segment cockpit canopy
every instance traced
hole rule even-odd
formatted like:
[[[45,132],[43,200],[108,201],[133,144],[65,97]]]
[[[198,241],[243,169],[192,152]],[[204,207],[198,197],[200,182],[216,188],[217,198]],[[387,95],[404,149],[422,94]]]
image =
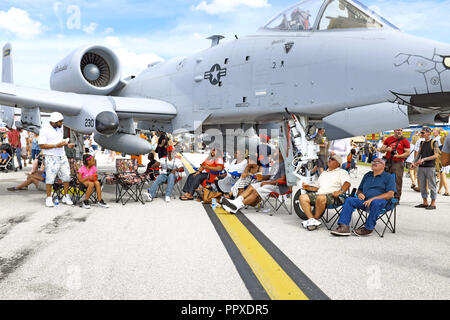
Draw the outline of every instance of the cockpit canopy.
[[[381,28],[386,27],[399,30],[398,28],[356,0],[303,0],[285,10],[270,20],[263,28],[264,29],[275,31],[302,31],[344,29],[358,29]]]

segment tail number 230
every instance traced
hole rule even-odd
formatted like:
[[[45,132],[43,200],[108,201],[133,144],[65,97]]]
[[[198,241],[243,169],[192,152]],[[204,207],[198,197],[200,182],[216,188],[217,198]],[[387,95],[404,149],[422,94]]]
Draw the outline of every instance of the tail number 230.
[[[96,120],[87,118],[86,120],[85,118],[85,127],[88,128],[93,128],[95,125],[95,121]]]

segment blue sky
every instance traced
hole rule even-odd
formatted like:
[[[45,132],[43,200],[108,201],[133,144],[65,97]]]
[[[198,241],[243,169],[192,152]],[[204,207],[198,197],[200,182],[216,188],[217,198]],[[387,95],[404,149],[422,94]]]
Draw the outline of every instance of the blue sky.
[[[204,39],[213,34],[222,34],[230,38],[235,34],[244,35],[253,32],[271,17],[296,1],[276,0],[177,0],[173,1],[153,0],[71,0],[1,0],[0,5],[0,45],[8,41],[12,43],[14,52],[14,72],[15,82],[20,85],[49,88],[49,76],[53,66],[71,51],[81,45],[92,43],[106,44],[117,53],[124,67],[124,77],[130,74],[136,74],[148,64],[157,60],[163,60],[178,56],[185,56],[207,48],[210,41]],[[365,4],[372,8],[407,33],[449,43],[450,39],[450,0],[360,0]]]

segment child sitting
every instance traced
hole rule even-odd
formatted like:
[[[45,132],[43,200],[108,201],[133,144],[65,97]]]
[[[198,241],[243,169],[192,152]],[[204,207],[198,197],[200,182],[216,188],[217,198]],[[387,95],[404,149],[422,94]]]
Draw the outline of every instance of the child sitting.
[[[80,183],[87,187],[86,193],[86,197],[82,204],[83,208],[87,209],[91,208],[89,200],[92,194],[94,187],[97,193],[98,203],[101,207],[107,208],[109,207],[102,198],[102,192],[100,182],[98,181],[97,170],[95,164],[96,162],[94,156],[86,153],[83,157],[83,165],[78,171],[78,179]]]
[[[3,149],[1,153],[0,164],[0,165],[5,166],[7,164],[11,157],[8,152],[4,149]]]

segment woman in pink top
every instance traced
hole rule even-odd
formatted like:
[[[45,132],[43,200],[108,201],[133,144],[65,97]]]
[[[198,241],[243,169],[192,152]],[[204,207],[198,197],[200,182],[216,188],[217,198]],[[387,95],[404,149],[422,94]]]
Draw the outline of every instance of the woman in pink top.
[[[102,198],[102,194],[100,182],[98,180],[96,164],[94,156],[86,153],[83,157],[83,165],[78,171],[78,178],[79,182],[86,186],[87,190],[85,194],[86,197],[82,204],[84,209],[91,209],[89,200],[91,196],[95,187],[97,193],[98,203],[101,207],[107,208],[109,207]]]

